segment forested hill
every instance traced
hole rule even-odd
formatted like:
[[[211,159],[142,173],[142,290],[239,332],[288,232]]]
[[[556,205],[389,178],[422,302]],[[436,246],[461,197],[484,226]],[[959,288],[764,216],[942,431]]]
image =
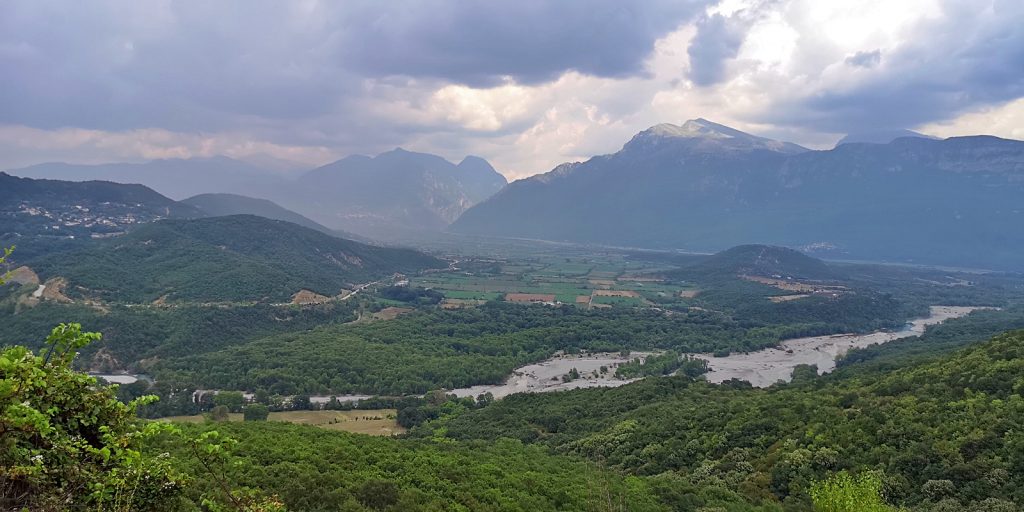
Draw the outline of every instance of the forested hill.
[[[0,172],[0,206],[7,208],[19,204],[34,204],[50,205],[56,202],[72,203],[84,206],[99,203],[113,203],[128,206],[135,206],[146,212],[168,216],[197,216],[198,212],[192,207],[178,203],[142,185],[116,183],[107,181],[89,181],[77,182],[42,179],[21,178]]]
[[[934,361],[885,373],[847,369],[842,378],[820,380],[798,370],[794,384],[762,390],[740,384],[710,385],[680,377],[652,379],[614,389],[581,390],[565,393],[513,395],[489,406],[438,421],[419,434],[441,434],[460,440],[510,438],[547,445],[559,452],[580,455],[618,469],[640,475],[676,474],[687,485],[716,487],[716,494],[749,503],[728,510],[754,510],[752,505],[783,502],[783,510],[808,510],[810,483],[838,470],[876,470],[882,474],[887,500],[919,510],[1013,511],[1024,499],[1024,331],[1015,331]],[[679,496],[680,502],[693,504],[697,496]]]
[[[256,215],[270,219],[286,221],[329,234],[333,234],[330,229],[300,214],[284,208],[269,200],[249,197],[241,195],[225,193],[209,193],[198,195],[182,200],[182,203],[193,206],[209,216],[245,215]]]
[[[0,172],[0,246],[19,245],[17,259],[22,260],[33,253],[42,253],[57,243],[86,240],[120,233],[135,225],[166,218],[193,218],[205,215],[192,206],[176,202],[142,185],[131,185],[101,181],[74,182],[53,180],[21,178]]]
[[[763,245],[742,245],[723,251],[683,268],[680,273],[699,275],[707,277],[734,277],[742,275],[819,280],[835,278],[837,273],[824,262],[789,248]]]
[[[414,250],[377,247],[338,238],[294,224],[248,215],[238,215],[190,220],[166,220],[141,226],[124,236],[98,242],[73,252],[43,257],[31,263],[43,279],[60,276],[68,280],[67,293],[85,297],[137,302],[161,299],[168,301],[286,301],[298,291],[306,289],[322,295],[333,296],[360,283],[376,280],[397,273],[408,273],[445,266],[444,262]]]

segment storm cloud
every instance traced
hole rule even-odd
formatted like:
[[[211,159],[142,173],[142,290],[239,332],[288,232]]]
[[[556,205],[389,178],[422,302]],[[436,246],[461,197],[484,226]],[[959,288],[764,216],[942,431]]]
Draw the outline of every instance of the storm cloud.
[[[139,160],[157,157],[266,154],[315,164],[352,153],[370,153],[402,146],[455,158],[470,153],[488,157],[513,178],[547,170],[558,163],[618,149],[629,136],[653,124],[705,117],[770,136],[823,147],[846,132],[877,128],[910,128],[939,123],[955,132],[956,118],[998,108],[1024,97],[1024,4],[1017,1],[928,0],[844,2],[801,0],[679,0],[562,2],[531,0],[481,2],[462,0],[317,2],[237,1],[220,2],[98,0],[94,2],[14,0],[0,4],[0,168],[54,160]]]
[[[702,6],[696,2],[661,1],[626,3],[615,0],[584,2],[357,1],[349,2],[137,2],[127,1],[65,2],[27,0],[5,3],[0,18],[0,68],[5,78],[5,91],[0,98],[0,122],[47,128],[70,125],[93,128],[120,129],[159,126],[171,129],[221,129],[236,116],[284,120],[315,117],[361,95],[364,79],[398,77],[489,87],[509,80],[526,84],[549,81],[570,70],[603,77],[620,77],[643,73],[643,58],[650,52],[654,41],[696,14]]]
[[[713,85],[725,78],[725,68],[728,61],[736,57],[745,37],[747,28],[746,24],[735,18],[715,14],[701,18],[697,24],[697,33],[688,49],[690,60],[690,77],[696,85],[705,86]]]

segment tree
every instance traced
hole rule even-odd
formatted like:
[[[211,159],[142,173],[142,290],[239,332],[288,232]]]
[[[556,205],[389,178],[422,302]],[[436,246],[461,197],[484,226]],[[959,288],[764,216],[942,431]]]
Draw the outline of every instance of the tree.
[[[260,404],[249,404],[244,408],[243,415],[244,421],[266,421],[269,415],[269,410],[267,406]]]
[[[262,388],[257,389],[254,395],[254,402],[267,405],[270,403],[270,396],[269,392]]]
[[[798,383],[813,382],[819,376],[817,365],[799,364],[793,369],[791,377],[791,382]]]
[[[229,409],[225,406],[222,405],[214,407],[210,412],[209,417],[211,421],[222,422],[229,421]]]
[[[0,257],[0,265],[5,264],[8,257],[13,253],[14,247],[12,247],[3,249],[3,253]],[[3,285],[6,281],[6,279],[10,274],[8,269],[4,269],[6,270],[0,275],[0,285]]]
[[[574,366],[567,374],[563,376],[563,382],[570,382],[574,380],[581,378],[579,372]]]
[[[80,324],[61,324],[52,330],[40,356],[19,345],[0,352],[0,509],[63,510],[101,509],[106,510],[147,510],[179,494],[185,477],[174,472],[168,460],[146,455],[140,448],[145,440],[171,427],[161,423],[140,424],[135,418],[135,407],[153,400],[150,396],[125,404],[116,400],[116,388],[99,386],[95,378],[72,370],[71,365],[77,350],[100,338],[99,333],[82,333]]]
[[[221,391],[214,397],[213,401],[214,405],[227,407],[229,411],[234,413],[241,412],[245,404],[245,399],[243,393],[235,391]]]
[[[882,482],[878,475],[873,473],[864,473],[854,476],[844,471],[835,474],[827,480],[815,483],[812,487],[810,492],[816,512],[896,512],[897,509],[884,503],[881,496]]]
[[[312,407],[312,403],[310,399],[309,395],[297,395],[292,398],[291,403],[291,408],[294,410],[310,410]]]
[[[364,506],[373,510],[385,510],[391,507],[397,503],[399,499],[399,489],[398,485],[390,481],[375,479],[365,481],[356,491],[357,498]]]

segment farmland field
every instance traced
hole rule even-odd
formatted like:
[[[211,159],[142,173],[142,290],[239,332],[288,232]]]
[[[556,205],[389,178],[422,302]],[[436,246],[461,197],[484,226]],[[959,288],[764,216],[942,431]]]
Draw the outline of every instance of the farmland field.
[[[448,306],[472,306],[477,301],[505,300],[526,295],[554,295],[557,302],[588,307],[592,302],[581,298],[594,296],[593,304],[633,307],[647,305],[652,300],[667,300],[684,297],[687,285],[678,283],[666,284],[660,274],[675,268],[663,263],[633,259],[621,253],[579,251],[569,258],[532,252],[528,257],[511,256],[460,260],[452,271],[433,273],[412,278],[410,284],[438,291],[443,294]]]
[[[396,411],[392,409],[377,409],[373,410],[361,410],[339,411],[331,410],[271,412],[267,421],[318,426],[325,429],[379,436],[389,436],[406,432],[396,421]],[[196,423],[201,423],[206,421],[205,415],[194,415],[190,416],[176,416],[161,418],[161,421]],[[242,421],[244,416],[240,413],[230,413],[229,422]]]

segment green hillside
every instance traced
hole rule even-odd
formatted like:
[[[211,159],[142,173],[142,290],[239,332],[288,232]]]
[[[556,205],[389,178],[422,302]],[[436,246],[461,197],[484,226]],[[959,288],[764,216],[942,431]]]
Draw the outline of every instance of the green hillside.
[[[754,244],[737,246],[715,254],[706,259],[683,269],[682,273],[718,277],[734,277],[741,275],[819,280],[835,278],[836,273],[824,262],[795,250],[783,247]]]
[[[73,182],[43,179],[18,178],[0,171],[0,248],[16,244],[19,249],[14,259],[23,262],[33,257],[82,245],[91,239],[115,236],[138,225],[166,218],[197,218],[207,215],[192,206],[174,201],[144,186],[100,181]]]
[[[181,203],[193,206],[209,216],[254,215],[276,220],[281,220],[330,234],[330,229],[290,210],[284,208],[269,200],[253,198],[236,194],[220,193],[208,193],[198,195],[182,200]]]
[[[190,220],[167,220],[141,226],[124,236],[102,241],[72,253],[40,258],[31,265],[43,278],[62,276],[68,280],[68,294],[129,302],[148,302],[163,297],[168,301],[286,301],[299,290],[306,289],[328,296],[336,295],[343,289],[401,272],[406,273],[445,266],[440,260],[412,250],[376,247],[334,237],[295,224],[246,215]]]
[[[550,447],[557,452],[584,456],[613,468],[639,475],[676,474],[691,485],[720,487],[722,493],[739,493],[750,503],[784,503],[783,510],[809,510],[808,486],[835,471],[873,469],[882,473],[888,500],[920,510],[1016,510],[1010,502],[1024,501],[1024,398],[1024,331],[1014,331],[938,360],[885,373],[846,370],[844,378],[818,379],[806,376],[787,386],[756,390],[743,385],[710,385],[681,377],[650,379],[619,388],[586,390],[554,394],[514,395],[484,408],[435,421],[433,431],[458,440],[485,440],[509,437]]]
[[[277,496],[292,511],[539,511],[577,511],[606,510],[606,503],[629,504],[629,511],[666,511],[649,486],[575,458],[557,457],[542,449],[507,440],[496,443],[477,443],[461,445],[380,438],[328,431],[314,427],[268,422],[211,424],[186,428],[189,434],[214,430],[239,440],[228,477],[234,485],[245,484]],[[152,452],[170,452],[187,474],[203,474],[203,468],[178,441],[153,445]],[[202,493],[217,494],[216,482],[198,481],[189,491],[196,502]]]

